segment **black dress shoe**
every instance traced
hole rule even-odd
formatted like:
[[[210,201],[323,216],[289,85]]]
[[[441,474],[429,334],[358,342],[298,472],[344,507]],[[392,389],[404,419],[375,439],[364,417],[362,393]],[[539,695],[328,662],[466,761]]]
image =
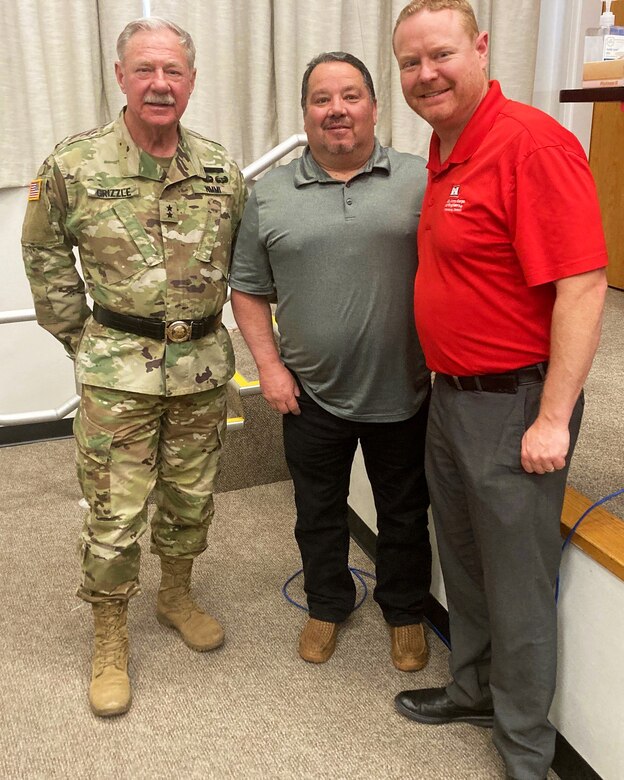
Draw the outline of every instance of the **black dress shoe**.
[[[395,698],[395,707],[399,713],[413,720],[427,724],[442,724],[456,722],[463,722],[478,726],[490,728],[493,726],[493,709],[479,709],[463,707],[456,704],[448,695],[445,687],[414,690],[401,691]]]

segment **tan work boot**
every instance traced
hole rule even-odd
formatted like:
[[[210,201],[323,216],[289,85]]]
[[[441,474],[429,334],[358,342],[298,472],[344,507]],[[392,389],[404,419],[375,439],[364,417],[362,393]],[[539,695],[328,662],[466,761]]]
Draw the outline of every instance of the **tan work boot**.
[[[162,625],[176,629],[180,634],[185,644],[194,650],[201,652],[213,649],[221,645],[224,640],[224,631],[222,626],[196,604],[190,596],[190,583],[193,560],[170,557],[161,557],[162,578],[157,601],[157,619]]]
[[[123,714],[129,709],[131,702],[131,693],[130,682],[127,671],[128,657],[127,601],[109,600],[92,604],[95,628],[95,638],[92,665],[92,676],[89,691],[89,700],[92,711],[98,716],[105,717]]]
[[[313,663],[324,663],[331,657],[335,649],[340,624],[318,620],[313,618],[308,618],[299,639],[298,651],[301,658],[306,661]]]
[[[391,640],[391,655],[393,664],[398,670],[407,672],[420,670],[427,664],[429,652],[422,623],[394,627],[390,626]]]

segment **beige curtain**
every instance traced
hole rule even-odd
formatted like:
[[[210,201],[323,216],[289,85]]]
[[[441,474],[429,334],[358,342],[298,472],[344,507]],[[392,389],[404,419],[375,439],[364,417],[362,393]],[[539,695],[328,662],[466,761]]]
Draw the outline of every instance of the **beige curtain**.
[[[97,0],[0,0],[3,35],[0,57],[0,187],[22,186],[32,179],[43,160],[62,137],[96,126],[106,120],[107,111],[104,101],[101,67],[97,7]]]
[[[307,62],[320,51],[347,50],[361,58],[369,68],[375,82],[379,106],[378,136],[383,143],[426,156],[431,129],[406,107],[401,93],[398,72],[391,49],[391,32],[404,0],[165,0],[151,0],[151,15],[169,18],[191,32],[197,48],[197,85],[183,121],[187,126],[225,145],[241,166],[247,165],[286,137],[301,132],[300,81]],[[41,162],[63,136],[93,127],[115,116],[125,102],[114,79],[115,41],[124,24],[142,14],[141,0],[1,0],[7,27],[2,61],[11,77],[1,80],[0,141],[1,145],[0,187],[26,185]],[[500,80],[507,96],[530,103],[533,89],[540,0],[472,0],[481,28],[491,31],[491,76]]]

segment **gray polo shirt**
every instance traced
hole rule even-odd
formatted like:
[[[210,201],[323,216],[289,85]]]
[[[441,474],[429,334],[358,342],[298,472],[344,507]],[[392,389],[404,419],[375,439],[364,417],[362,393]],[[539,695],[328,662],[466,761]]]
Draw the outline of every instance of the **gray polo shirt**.
[[[276,316],[280,334],[280,349],[283,362],[299,377],[305,389],[323,408],[339,417],[360,421],[387,422],[405,420],[416,413],[428,390],[430,378],[416,334],[413,312],[413,286],[417,263],[416,234],[426,179],[424,159],[383,147],[377,142],[367,165],[347,183],[332,179],[314,160],[307,146],[302,157],[267,174],[254,185],[241,223],[231,270],[230,284],[233,289],[256,295],[278,294]]]

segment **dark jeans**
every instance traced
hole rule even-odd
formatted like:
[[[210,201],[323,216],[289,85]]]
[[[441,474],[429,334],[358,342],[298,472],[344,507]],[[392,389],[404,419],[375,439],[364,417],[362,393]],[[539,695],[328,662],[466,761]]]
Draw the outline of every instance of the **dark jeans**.
[[[323,621],[343,622],[354,608],[356,591],[352,576],[348,568],[349,538],[347,502],[351,468],[358,441],[361,445],[367,473],[371,484],[377,513],[376,584],[374,596],[389,624],[397,626],[420,622],[423,616],[423,602],[429,590],[431,575],[431,551],[427,526],[429,498],[424,470],[424,449],[429,396],[415,416],[405,421],[386,423],[358,422],[340,418],[324,410],[301,389],[299,403],[301,415],[284,415],[283,422],[285,454],[294,484],[297,513],[295,535],[301,554],[310,616]]]

